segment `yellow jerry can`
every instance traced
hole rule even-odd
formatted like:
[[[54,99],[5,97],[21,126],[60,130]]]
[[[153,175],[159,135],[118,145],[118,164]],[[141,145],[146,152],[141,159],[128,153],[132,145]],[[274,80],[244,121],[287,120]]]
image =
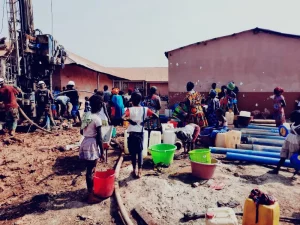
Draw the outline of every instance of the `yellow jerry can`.
[[[276,201],[275,204],[271,205],[259,205],[258,208],[258,220],[256,224],[256,216],[257,210],[256,205],[252,199],[248,198],[247,198],[245,202],[244,208],[243,219],[243,225],[279,225],[280,211],[279,205]]]

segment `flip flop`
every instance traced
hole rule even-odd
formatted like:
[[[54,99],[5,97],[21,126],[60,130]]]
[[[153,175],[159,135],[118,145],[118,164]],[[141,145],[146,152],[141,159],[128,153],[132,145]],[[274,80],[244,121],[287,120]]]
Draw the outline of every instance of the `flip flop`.
[[[214,183],[209,187],[215,190],[222,190],[225,186],[225,184],[221,182],[222,183]]]

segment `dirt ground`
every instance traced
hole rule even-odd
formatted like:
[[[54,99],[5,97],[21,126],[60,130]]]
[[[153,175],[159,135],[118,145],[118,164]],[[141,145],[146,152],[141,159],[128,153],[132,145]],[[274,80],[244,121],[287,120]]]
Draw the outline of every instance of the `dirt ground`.
[[[153,165],[150,157],[144,161],[144,176],[140,180],[134,179],[130,176],[131,168],[130,163],[125,163],[121,171],[120,178],[121,195],[127,208],[132,210],[141,205],[148,212],[150,216],[161,224],[205,224],[205,220],[201,219],[187,222],[182,222],[183,213],[189,210],[192,212],[205,212],[206,208],[217,207],[217,201],[228,202],[232,200],[237,201],[240,205],[234,208],[235,212],[243,212],[243,205],[246,198],[252,189],[258,188],[274,196],[278,199],[280,206],[281,216],[300,218],[300,176],[297,181],[290,181],[292,173],[285,170],[278,175],[271,175],[266,173],[270,168],[256,165],[227,162],[219,158],[223,163],[217,168],[213,179],[206,182],[192,177],[190,163],[188,159],[175,160],[173,164],[168,168],[162,168],[160,172],[153,170]],[[222,190],[214,190],[211,186],[222,183],[226,184]],[[191,184],[199,181],[202,185],[193,189]],[[242,217],[238,217],[240,225]],[[286,223],[281,222],[281,224],[290,224]]]
[[[46,134],[38,131],[33,133],[16,135],[19,140],[10,140],[8,136],[0,135],[0,225],[22,225],[33,224],[54,225],[121,224],[117,210],[117,205],[114,198],[109,198],[96,205],[89,205],[85,203],[86,190],[84,166],[78,158],[78,149],[66,150],[62,147],[78,142],[80,138],[78,127],[69,130],[59,131],[53,134]],[[270,168],[257,165],[225,161],[222,156],[214,155],[223,163],[217,169],[213,179],[206,181],[201,181],[191,176],[190,163],[188,159],[175,160],[169,168],[161,168],[155,169],[150,156],[146,158],[144,164],[144,176],[140,179],[134,179],[130,176],[131,168],[129,158],[125,156],[125,161],[122,166],[120,177],[121,196],[129,212],[142,205],[159,224],[205,224],[203,219],[183,223],[181,220],[185,211],[189,210],[193,212],[205,212],[206,208],[217,206],[217,201],[227,202],[231,200],[237,201],[240,205],[233,209],[237,212],[242,212],[245,199],[253,188],[259,188],[277,198],[280,204],[281,216],[300,218],[300,176],[297,181],[291,181],[292,172],[284,170],[278,175],[270,175],[266,173]],[[99,163],[96,170],[104,170],[108,168],[113,168],[119,155],[119,151],[111,149],[108,155],[108,163]],[[122,145],[124,141],[122,135],[124,128],[119,128],[117,141]],[[225,183],[224,189],[217,191],[210,187],[216,184]],[[200,182],[201,186],[194,188],[190,185],[194,182]],[[241,217],[238,218],[241,223]]]
[[[66,151],[61,147],[78,142],[80,138],[79,132],[79,128],[73,128],[69,130],[58,131],[53,134],[47,134],[40,132],[17,134],[18,140],[10,140],[8,136],[0,135],[0,224],[6,225],[15,224],[71,225],[76,224],[119,224],[116,203],[113,198],[104,199],[100,204],[94,205],[89,205],[85,203],[86,189],[84,166],[78,158],[78,149]],[[108,163],[98,163],[97,170],[104,170],[108,168],[113,168],[119,155],[119,151],[109,150],[108,157]]]

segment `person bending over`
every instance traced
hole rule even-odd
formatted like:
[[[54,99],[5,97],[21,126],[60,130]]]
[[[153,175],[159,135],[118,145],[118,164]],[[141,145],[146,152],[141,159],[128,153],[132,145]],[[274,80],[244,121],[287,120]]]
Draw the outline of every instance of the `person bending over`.
[[[183,143],[184,149],[184,153],[189,153],[187,152],[194,149],[196,140],[200,133],[200,126],[199,126],[195,124],[191,123],[189,124],[188,124],[182,129],[181,130],[176,132],[176,134],[177,138],[181,140]]]
[[[280,160],[278,164],[277,165],[276,169],[268,172],[271,174],[278,174],[280,169],[284,164],[286,160],[286,159],[290,159],[293,154],[296,153],[300,154],[300,110],[297,110],[291,113],[291,122],[292,122],[290,131],[291,131],[286,138],[282,147],[280,154]],[[292,177],[293,179],[298,172],[298,170],[296,170],[293,177]]]

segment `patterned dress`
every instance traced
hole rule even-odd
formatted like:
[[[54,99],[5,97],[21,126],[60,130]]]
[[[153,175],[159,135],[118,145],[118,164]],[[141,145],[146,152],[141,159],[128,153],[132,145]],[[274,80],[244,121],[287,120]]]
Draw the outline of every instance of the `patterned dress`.
[[[275,96],[274,99],[274,112],[273,116],[275,121],[276,121],[276,125],[277,127],[281,125],[286,122],[284,108],[282,105],[282,101],[285,101],[284,96],[280,95],[281,96]]]
[[[189,109],[189,115],[187,119],[187,122],[190,123],[194,123],[200,126],[200,127],[204,127],[208,126],[208,124],[203,111],[201,104],[202,97],[201,97],[200,93],[196,92],[193,90],[189,92],[188,92],[186,96],[186,104],[188,105]]]

